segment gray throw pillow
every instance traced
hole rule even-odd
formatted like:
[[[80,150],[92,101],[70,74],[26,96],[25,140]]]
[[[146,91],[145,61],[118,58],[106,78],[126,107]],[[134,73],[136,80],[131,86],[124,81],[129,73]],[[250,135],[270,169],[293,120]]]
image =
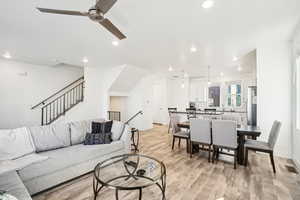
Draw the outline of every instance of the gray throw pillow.
[[[72,145],[81,144],[85,141],[85,137],[86,133],[92,132],[91,131],[91,126],[90,121],[79,121],[75,122],[71,122],[69,123],[71,135],[71,141]]]
[[[87,133],[85,138],[84,145],[88,145],[105,144],[110,144],[112,141],[111,137],[112,133],[110,132],[106,133]]]

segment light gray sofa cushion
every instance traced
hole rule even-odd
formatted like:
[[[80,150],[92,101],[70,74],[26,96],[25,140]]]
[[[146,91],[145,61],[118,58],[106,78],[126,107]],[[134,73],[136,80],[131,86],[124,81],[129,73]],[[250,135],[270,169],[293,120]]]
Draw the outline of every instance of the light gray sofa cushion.
[[[32,199],[29,194],[21,179],[19,177],[16,171],[12,171],[12,172],[5,173],[0,175],[0,189],[3,190],[7,191],[7,192],[15,197],[19,200],[32,200]]]
[[[112,132],[112,140],[115,141],[120,139],[122,135],[124,128],[124,123],[117,121],[113,121],[111,132]]]
[[[124,150],[124,141],[115,141],[110,144],[92,145],[85,145],[81,144],[68,147],[40,153],[39,155],[46,156],[49,158],[42,162],[36,163],[22,169],[19,173],[23,181],[27,181],[35,178],[40,176],[44,176],[48,174],[55,173],[66,168],[74,166],[78,164],[83,163],[96,158],[107,154],[111,154],[112,152],[120,150]]]
[[[111,157],[124,154],[124,149],[120,149],[122,150],[115,151],[105,155],[100,155],[97,157],[93,159],[82,162],[76,165],[71,166],[46,175],[41,176],[37,176],[31,179],[27,180],[23,180],[23,182],[26,187],[31,195],[33,195],[37,193],[48,189],[57,185],[78,177],[79,176],[83,175],[92,171],[98,163],[103,161]],[[77,199],[85,199],[80,193]],[[87,187],[90,187],[88,183]]]
[[[18,158],[32,153],[35,152],[35,148],[33,144],[32,138],[29,131],[28,132],[27,128],[23,127],[23,128],[14,129],[0,130],[0,161],[6,160],[10,160]]]
[[[83,143],[85,139],[86,133],[91,133],[91,124],[93,121],[97,122],[101,122],[106,121],[103,119],[95,119],[91,120],[86,120],[74,122],[70,122],[69,124],[71,137],[71,145],[75,145]]]
[[[60,123],[46,126],[42,126],[30,127],[29,129],[32,136],[35,147],[37,152],[41,152],[55,149],[69,146],[71,145],[69,128],[67,124]]]

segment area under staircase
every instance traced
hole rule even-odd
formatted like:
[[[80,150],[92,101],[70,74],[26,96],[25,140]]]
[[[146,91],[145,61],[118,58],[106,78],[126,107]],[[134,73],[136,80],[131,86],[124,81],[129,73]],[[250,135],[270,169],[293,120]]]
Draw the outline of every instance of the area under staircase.
[[[80,78],[69,84],[63,88],[48,97],[37,104],[31,108],[32,110],[37,109],[41,109],[41,125],[48,125],[52,123],[58,119],[62,116],[64,116],[67,112],[80,103],[84,101],[84,77],[80,77]]]

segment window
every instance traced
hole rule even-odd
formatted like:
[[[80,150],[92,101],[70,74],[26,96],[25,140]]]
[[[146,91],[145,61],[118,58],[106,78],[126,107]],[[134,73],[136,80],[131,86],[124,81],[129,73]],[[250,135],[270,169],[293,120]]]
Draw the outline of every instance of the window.
[[[220,105],[220,87],[218,86],[213,86],[208,88],[209,96],[208,103],[209,107],[219,107]]]
[[[230,84],[228,85],[228,89],[227,102],[228,106],[236,107],[240,107],[241,105],[242,98],[241,95],[241,84]]]

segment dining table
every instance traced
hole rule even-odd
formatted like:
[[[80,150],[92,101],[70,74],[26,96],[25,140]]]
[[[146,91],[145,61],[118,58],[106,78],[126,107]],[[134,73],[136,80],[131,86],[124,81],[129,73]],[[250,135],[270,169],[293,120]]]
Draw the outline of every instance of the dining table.
[[[244,145],[247,138],[249,138],[255,140],[261,135],[261,130],[258,126],[248,125],[238,125],[237,128],[238,146],[238,153],[237,158],[238,164],[243,165],[244,163]],[[183,128],[190,129],[190,122],[188,121],[184,121],[186,122],[180,122],[176,125],[180,128]],[[198,148],[192,148],[195,149],[200,149]],[[193,153],[195,152],[193,149]]]

